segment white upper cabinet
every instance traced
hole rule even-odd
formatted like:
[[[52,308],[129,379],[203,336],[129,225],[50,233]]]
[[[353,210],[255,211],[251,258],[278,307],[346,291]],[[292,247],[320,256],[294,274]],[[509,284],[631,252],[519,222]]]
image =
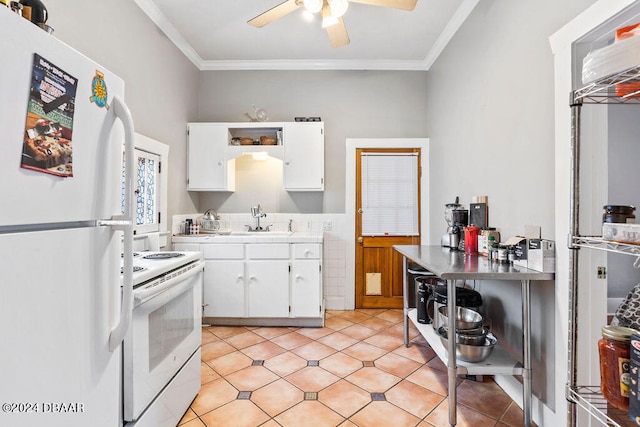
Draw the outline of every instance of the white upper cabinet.
[[[324,126],[323,122],[294,122],[284,124],[284,158],[283,175],[284,188],[289,191],[324,191]]]
[[[188,128],[188,173],[187,186],[189,191],[235,191],[235,159],[228,160],[226,151],[228,130],[214,123],[189,123]]]
[[[273,157],[283,161],[283,186],[286,191],[324,191],[324,122],[288,122],[284,123],[264,122],[249,122],[245,123],[188,123],[188,191],[235,191],[235,158],[247,153],[264,152]]]

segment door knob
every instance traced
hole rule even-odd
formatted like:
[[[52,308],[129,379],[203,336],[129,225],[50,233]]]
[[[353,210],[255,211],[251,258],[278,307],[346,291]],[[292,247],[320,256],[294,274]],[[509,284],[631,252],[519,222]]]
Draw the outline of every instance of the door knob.
[[[363,209],[361,208],[360,207],[357,211],[358,214],[363,214]]]
[[[359,237],[358,237],[357,241],[359,244],[363,244],[364,240],[365,239],[361,236]]]

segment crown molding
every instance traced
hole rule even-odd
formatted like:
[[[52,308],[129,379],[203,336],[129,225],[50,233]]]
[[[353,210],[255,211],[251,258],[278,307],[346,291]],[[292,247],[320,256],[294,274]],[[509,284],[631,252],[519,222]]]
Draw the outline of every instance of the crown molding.
[[[369,70],[428,71],[480,0],[465,0],[455,12],[432,47],[423,60],[378,60],[374,59],[360,60],[339,60],[317,59],[291,60],[204,60],[185,39],[155,4],[153,0],[135,0],[135,2],[191,62],[201,71],[242,70]]]

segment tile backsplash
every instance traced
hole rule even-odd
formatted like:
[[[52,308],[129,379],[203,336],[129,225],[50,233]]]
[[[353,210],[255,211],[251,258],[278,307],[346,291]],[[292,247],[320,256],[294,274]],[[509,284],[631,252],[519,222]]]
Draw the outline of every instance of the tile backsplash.
[[[342,310],[347,309],[346,286],[346,278],[354,276],[346,274],[348,269],[354,270],[354,265],[347,266],[346,260],[347,234],[347,216],[343,214],[304,214],[268,213],[266,217],[261,219],[261,226],[265,227],[269,225],[272,231],[287,231],[291,220],[293,232],[322,232],[324,236],[323,255],[323,292],[325,300],[325,308],[332,310]],[[256,220],[248,213],[226,214],[221,212],[220,217],[229,223],[232,230],[237,231],[247,231],[247,225],[256,226]],[[172,220],[172,234],[182,234],[181,223],[187,219],[195,220],[203,214],[173,215]]]

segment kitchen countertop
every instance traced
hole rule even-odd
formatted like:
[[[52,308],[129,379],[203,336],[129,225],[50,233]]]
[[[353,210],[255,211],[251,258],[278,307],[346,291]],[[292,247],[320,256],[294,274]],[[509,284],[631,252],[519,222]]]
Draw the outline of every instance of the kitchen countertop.
[[[172,235],[172,243],[271,243],[323,243],[323,232],[281,232],[277,231],[267,232],[243,232],[233,232],[228,235],[208,234],[186,235]]]
[[[449,249],[438,246],[394,245],[393,248],[401,254],[408,258],[440,277],[447,280],[465,279],[474,280],[554,280],[554,273],[545,273],[509,264],[502,264],[495,262],[490,262],[487,257],[476,255],[467,255],[460,251],[453,251]]]

